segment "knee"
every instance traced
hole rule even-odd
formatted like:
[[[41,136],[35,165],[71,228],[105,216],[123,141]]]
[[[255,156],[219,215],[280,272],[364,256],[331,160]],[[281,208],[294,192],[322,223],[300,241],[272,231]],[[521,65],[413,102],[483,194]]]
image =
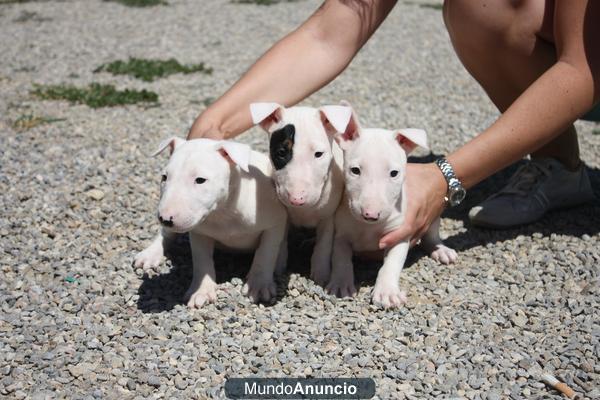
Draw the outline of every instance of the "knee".
[[[494,50],[500,47],[510,47],[525,36],[529,35],[534,36],[533,24],[526,22],[530,15],[531,3],[536,0],[504,0],[484,1],[462,0],[444,0],[443,17],[451,40],[455,48],[459,51],[471,49],[476,51],[487,49]]]

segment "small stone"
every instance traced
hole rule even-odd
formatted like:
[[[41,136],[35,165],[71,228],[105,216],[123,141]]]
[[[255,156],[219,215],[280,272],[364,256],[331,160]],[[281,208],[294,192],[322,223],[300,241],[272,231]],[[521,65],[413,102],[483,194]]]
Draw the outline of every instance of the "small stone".
[[[587,362],[588,361],[584,361],[580,364],[580,368],[584,371],[588,373],[592,373],[593,371],[592,365]]]
[[[500,393],[493,391],[491,391],[487,393],[487,400],[501,400],[501,396]]]
[[[154,375],[149,375],[146,382],[149,386],[158,387],[162,386],[161,385],[160,378]]]
[[[86,192],[86,195],[94,200],[99,201],[103,199],[105,195],[105,194],[102,190],[98,189],[92,189]]]
[[[527,324],[528,320],[527,316],[525,314],[522,310],[518,310],[517,312],[510,317],[511,322],[515,325],[522,328]]]
[[[68,366],[67,368],[73,377],[77,378],[81,376],[87,372],[88,370],[87,366],[82,363],[81,364],[73,365]]]
[[[177,375],[174,380],[175,387],[180,390],[184,390],[187,386],[188,385],[186,380],[180,375]]]
[[[129,390],[132,391],[136,390],[137,386],[136,382],[132,379],[131,378],[127,380],[127,384],[126,385]]]

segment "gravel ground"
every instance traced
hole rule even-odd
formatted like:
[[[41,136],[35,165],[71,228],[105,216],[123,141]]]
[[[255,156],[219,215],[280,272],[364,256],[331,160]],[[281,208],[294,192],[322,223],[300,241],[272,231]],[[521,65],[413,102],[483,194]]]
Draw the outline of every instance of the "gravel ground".
[[[219,281],[223,282],[217,304],[190,311],[180,302],[191,275],[191,260],[185,237],[170,252],[170,259],[149,274],[131,267],[132,257],[149,243],[157,228],[154,211],[158,198],[159,168],[166,160],[147,157],[161,138],[173,134],[183,135],[205,102],[219,95],[272,43],[311,14],[320,1],[306,0],[269,6],[233,4],[225,0],[168,0],[170,5],[138,9],[111,2],[92,0],[29,2],[0,5],[0,205],[3,211],[0,220],[0,395],[12,398],[221,398],[226,377],[263,376],[374,377],[379,398],[562,398],[537,379],[542,369],[556,375],[588,398],[600,398],[600,292],[598,266],[600,259],[600,204],[552,213],[538,223],[522,228],[499,232],[470,228],[465,218],[466,210],[505,182],[506,172],[472,190],[465,205],[445,216],[441,228],[461,257],[456,265],[444,268],[415,250],[400,280],[410,299],[400,311],[380,311],[368,303],[378,264],[360,263],[356,269],[362,288],[354,300],[335,300],[307,278],[311,236],[299,232],[292,237],[291,272],[281,283],[279,301],[273,306],[253,305],[239,293],[250,258],[218,254]],[[353,102],[366,125],[423,127],[429,131],[434,152],[439,155],[454,149],[496,118],[497,111],[454,56],[438,9],[402,0],[382,27],[343,75],[306,103],[334,103],[343,98]],[[65,83],[85,85],[91,82],[111,83],[123,88],[151,89],[160,94],[160,106],[93,109],[64,102],[35,100],[29,93],[34,83]],[[91,73],[100,64],[131,56],[205,63],[214,69],[214,74],[175,75],[149,83],[122,76]],[[580,122],[582,153],[596,187],[600,191],[600,136],[597,125]],[[11,122],[26,114],[66,119],[17,133]],[[265,135],[254,129],[241,139],[265,150]]]

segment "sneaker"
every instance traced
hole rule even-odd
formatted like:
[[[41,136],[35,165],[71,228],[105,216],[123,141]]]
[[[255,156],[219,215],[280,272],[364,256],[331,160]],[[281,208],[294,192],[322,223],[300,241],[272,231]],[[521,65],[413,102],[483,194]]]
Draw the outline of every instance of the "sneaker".
[[[472,224],[476,226],[501,229],[530,223],[540,219],[548,210],[577,206],[591,201],[595,198],[588,175],[583,164],[575,171],[569,171],[557,160],[550,158],[532,160],[518,169],[505,187],[470,210],[469,215]]]

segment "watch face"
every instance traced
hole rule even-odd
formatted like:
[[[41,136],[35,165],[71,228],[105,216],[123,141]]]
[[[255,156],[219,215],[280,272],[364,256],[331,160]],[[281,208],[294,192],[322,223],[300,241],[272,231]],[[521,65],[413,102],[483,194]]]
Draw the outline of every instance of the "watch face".
[[[466,191],[462,188],[454,188],[451,193],[449,198],[451,205],[455,206],[456,205],[460,204],[464,199],[466,195]]]

